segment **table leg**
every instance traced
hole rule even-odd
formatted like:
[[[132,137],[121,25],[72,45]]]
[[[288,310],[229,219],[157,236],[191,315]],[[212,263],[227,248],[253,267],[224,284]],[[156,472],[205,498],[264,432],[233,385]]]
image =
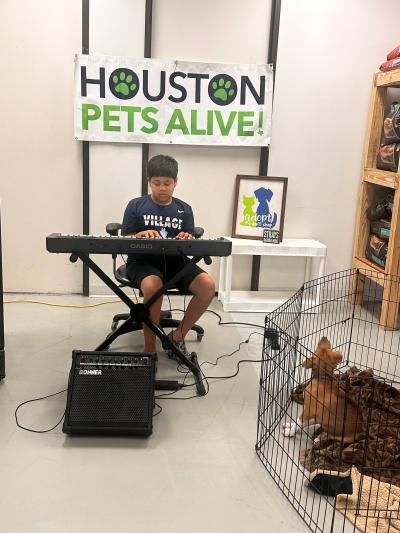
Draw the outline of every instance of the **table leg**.
[[[311,264],[311,257],[306,257],[305,267],[304,278],[304,283],[305,283],[310,280]]]
[[[258,291],[259,289],[259,278],[260,268],[261,256],[257,255],[254,255],[252,259],[252,265],[251,286],[251,291]]]
[[[398,319],[400,285],[397,276],[393,277],[389,276],[389,279],[385,283],[381,307],[380,324],[382,326],[387,330],[393,330],[397,329],[397,317]]]
[[[231,255],[226,258],[225,280],[225,290],[224,311],[229,310],[228,308],[230,301],[231,294],[232,274],[232,255]]]
[[[221,301],[223,297],[223,293],[225,292],[225,277],[226,259],[225,257],[221,257],[220,264],[219,282],[218,295],[218,300]]]
[[[318,278],[322,278],[324,275],[325,268],[326,256],[324,256],[320,258],[320,259],[318,271]],[[317,283],[316,299],[316,303],[317,307],[320,303],[321,294],[320,296],[321,289],[321,283]]]

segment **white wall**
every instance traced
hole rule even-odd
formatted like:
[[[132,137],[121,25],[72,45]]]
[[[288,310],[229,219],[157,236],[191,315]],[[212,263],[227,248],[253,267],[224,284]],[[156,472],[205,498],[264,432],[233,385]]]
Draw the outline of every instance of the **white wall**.
[[[350,268],[357,196],[372,77],[388,51],[399,42],[399,0],[282,0],[282,9],[269,174],[289,177],[285,236],[318,238],[328,245],[328,272]],[[82,205],[81,146],[73,138],[73,54],[81,50],[81,1],[3,0],[0,5],[0,45],[3,73],[0,95],[3,103],[2,114],[0,173],[0,195],[2,203],[4,282],[6,291],[79,292],[81,288],[81,265],[71,265],[66,256],[56,256],[45,251],[44,238],[51,231],[82,231]],[[195,2],[180,0],[153,0],[153,57],[218,62],[265,63],[267,56],[270,0],[227,0]],[[193,205],[197,223],[206,227],[209,236],[230,234],[235,174],[258,174],[259,149],[151,145],[150,156],[161,151],[175,156],[180,164],[180,180],[176,193]],[[91,143],[91,231],[101,233],[109,220],[120,218],[127,201],[140,193],[141,173],[141,147],[136,145],[108,145]],[[100,53],[143,56],[144,22],[144,0],[92,0],[90,51]],[[300,282],[302,265],[294,261],[268,261],[273,270],[268,274],[262,261],[261,284],[295,285]],[[249,283],[250,260],[243,259],[237,263],[234,280],[235,287],[246,288]],[[211,267],[216,278],[217,260]],[[92,290],[98,281],[91,278]]]
[[[54,231],[80,232],[82,224],[81,146],[73,140],[73,89],[74,53],[81,48],[81,6],[79,1],[25,0],[3,0],[0,4],[0,54],[2,73],[0,88],[1,114],[0,145],[0,196],[2,208],[3,273],[5,291],[43,292],[77,292],[82,289],[81,265],[72,265],[66,256],[50,254],[45,250],[45,236]]]
[[[141,144],[130,144],[96,143],[92,142],[90,148],[90,232],[96,234],[105,234],[105,227],[108,222],[121,222],[123,213],[127,203],[130,199],[141,195],[142,157],[142,149]],[[90,3],[90,53],[138,57],[143,57],[144,45],[145,0],[95,0]],[[90,294],[100,294],[110,292],[100,279],[90,271],[89,280],[89,288]],[[112,277],[112,264],[110,256],[96,256],[95,261],[106,273]]]
[[[285,227],[285,236],[315,238],[328,245],[327,272],[335,272],[351,267],[358,189],[363,161],[363,153],[373,72],[377,71],[389,51],[400,42],[400,6],[398,0],[282,0],[281,20],[275,92],[269,174],[289,177]],[[288,276],[295,277],[297,261],[274,261],[274,278],[261,277],[264,286],[273,282],[286,287]],[[301,272],[296,275],[301,280]]]

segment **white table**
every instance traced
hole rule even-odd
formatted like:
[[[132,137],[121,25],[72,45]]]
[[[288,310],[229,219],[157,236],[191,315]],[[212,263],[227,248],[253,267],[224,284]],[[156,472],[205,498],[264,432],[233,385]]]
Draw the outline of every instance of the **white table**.
[[[231,289],[233,255],[302,257],[306,258],[304,281],[308,281],[310,276],[311,262],[312,258],[319,260],[318,271],[318,277],[322,277],[324,273],[327,247],[319,241],[307,239],[285,239],[279,244],[264,243],[259,240],[240,239],[224,237],[232,241],[232,255],[221,258],[218,299],[222,302],[224,311],[251,312],[271,312],[293,295],[299,287],[290,292],[286,291],[239,291]]]

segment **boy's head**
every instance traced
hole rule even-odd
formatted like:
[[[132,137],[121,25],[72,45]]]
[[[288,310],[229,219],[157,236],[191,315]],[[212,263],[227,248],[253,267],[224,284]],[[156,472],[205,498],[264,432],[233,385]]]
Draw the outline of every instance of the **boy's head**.
[[[162,205],[167,205],[171,203],[174,190],[177,183],[178,165],[177,161],[172,157],[164,155],[157,155],[150,159],[148,163],[148,178],[151,191],[151,195],[154,201]]]
[[[153,157],[149,160],[147,170],[148,168],[148,179],[150,180],[154,177],[169,177],[175,180],[177,179],[178,171],[178,164],[176,160],[172,157],[160,154]]]

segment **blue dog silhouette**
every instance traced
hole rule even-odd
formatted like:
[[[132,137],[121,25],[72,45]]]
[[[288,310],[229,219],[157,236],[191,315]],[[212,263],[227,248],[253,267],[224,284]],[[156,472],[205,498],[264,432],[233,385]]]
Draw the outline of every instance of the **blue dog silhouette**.
[[[275,212],[272,221],[270,221],[271,216],[269,206],[268,204],[271,200],[273,196],[273,192],[271,190],[264,187],[262,187],[254,191],[254,195],[255,195],[259,203],[256,214],[257,227],[265,227],[272,228],[275,226],[277,219],[277,215]]]

